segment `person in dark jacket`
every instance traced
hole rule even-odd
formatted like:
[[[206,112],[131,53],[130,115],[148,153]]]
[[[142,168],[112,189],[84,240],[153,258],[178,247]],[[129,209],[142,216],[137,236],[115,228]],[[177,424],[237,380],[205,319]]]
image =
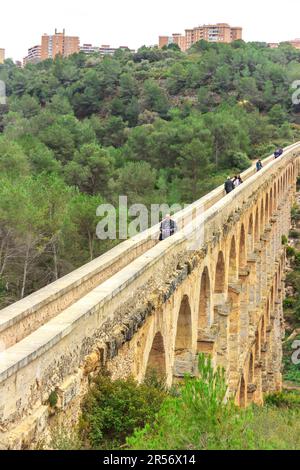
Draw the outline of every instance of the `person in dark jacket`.
[[[225,182],[225,186],[224,184],[226,194],[227,194],[234,190],[234,184],[231,178],[228,176],[227,180]]]
[[[259,171],[263,168],[263,166],[261,160],[258,160],[256,164],[256,170]]]
[[[173,235],[177,232],[177,225],[175,221],[171,219],[171,218],[170,214],[167,214],[165,218],[161,223],[160,228],[160,234],[159,239],[160,241],[164,240],[169,237]]]
[[[274,155],[275,159],[280,157],[283,153],[283,149],[281,148],[279,148],[275,150]]]

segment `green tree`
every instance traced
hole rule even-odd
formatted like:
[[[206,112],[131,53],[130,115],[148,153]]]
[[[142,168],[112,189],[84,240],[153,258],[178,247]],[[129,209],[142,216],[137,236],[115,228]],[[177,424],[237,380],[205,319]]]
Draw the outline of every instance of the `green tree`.
[[[284,123],[287,119],[287,114],[283,107],[279,104],[275,104],[271,109],[269,113],[269,119],[272,124],[280,126],[284,124]]]
[[[143,96],[144,106],[151,111],[157,112],[160,116],[165,117],[167,114],[170,107],[168,99],[166,94],[162,88],[152,79],[147,79],[144,84],[144,91]]]
[[[117,196],[122,195],[126,195],[130,204],[141,203],[151,203],[153,200],[153,194],[155,189],[156,177],[157,176],[156,171],[151,167],[149,163],[141,161],[142,162],[129,162],[125,164],[125,166],[117,171],[117,177],[115,181],[111,183],[112,192]]]
[[[85,194],[77,193],[72,199],[70,207],[70,216],[73,226],[73,230],[76,237],[77,238],[76,243],[80,250],[88,253],[87,259],[91,261],[101,252],[98,240],[98,247],[95,246],[97,245],[96,230],[97,224],[99,220],[96,216],[97,207],[104,201],[98,197],[93,197]]]
[[[17,112],[21,114],[24,118],[30,118],[34,116],[39,114],[41,108],[39,103],[37,99],[27,94],[25,95],[24,95],[20,98],[16,99],[14,98],[10,100],[10,110],[13,112]]]
[[[102,148],[95,143],[83,145],[80,150],[75,153],[73,161],[66,165],[64,172],[66,180],[69,184],[78,186],[81,191],[85,191],[92,195],[98,194],[105,195],[107,192],[108,183],[113,167],[113,161],[108,151]]]
[[[23,150],[17,143],[8,141],[7,138],[0,137],[0,172],[2,175],[4,174],[12,178],[25,175],[29,173],[29,163]]]
[[[181,151],[181,155],[178,159],[178,167],[180,178],[180,182],[178,183],[180,187],[181,198],[186,202],[191,202],[199,197],[203,194],[203,190],[202,185],[206,174],[209,174],[211,167],[209,161],[212,151],[212,144],[209,131],[207,130],[202,132],[200,138],[194,138],[191,142],[184,145]]]

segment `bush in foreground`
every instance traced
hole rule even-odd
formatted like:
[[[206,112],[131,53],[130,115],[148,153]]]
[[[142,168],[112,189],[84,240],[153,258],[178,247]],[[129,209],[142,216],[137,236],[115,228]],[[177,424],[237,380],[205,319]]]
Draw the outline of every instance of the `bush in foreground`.
[[[164,388],[159,381],[152,377],[140,385],[136,381],[131,378],[124,380],[119,380],[113,381],[108,373],[103,372],[97,377],[85,399],[83,405],[81,423],[80,425],[82,437],[86,445],[96,449],[111,449],[121,447],[125,442],[126,437],[132,434],[136,428],[144,427],[145,423],[153,421],[166,395]]]
[[[254,448],[253,431],[249,428],[248,423],[252,415],[252,410],[246,410],[238,409],[232,401],[225,401],[227,389],[224,371],[220,369],[214,370],[210,359],[200,354],[199,359],[199,378],[191,378],[186,376],[177,396],[167,398],[158,414],[154,424],[147,424],[143,430],[136,430],[134,436],[127,438],[127,445],[134,449],[157,449],[161,450],[174,449],[215,449]]]
[[[268,397],[265,407],[252,406],[247,409],[238,409],[232,401],[225,401],[226,387],[224,374],[220,369],[214,371],[209,359],[199,356],[199,378],[194,379],[186,377],[177,397],[169,397],[164,403],[156,418],[155,423],[147,424],[143,430],[136,430],[133,436],[127,439],[127,444],[130,449],[163,450],[173,449],[178,450],[186,449],[209,450],[275,450],[300,449],[300,415],[298,397],[294,394],[276,394]]]

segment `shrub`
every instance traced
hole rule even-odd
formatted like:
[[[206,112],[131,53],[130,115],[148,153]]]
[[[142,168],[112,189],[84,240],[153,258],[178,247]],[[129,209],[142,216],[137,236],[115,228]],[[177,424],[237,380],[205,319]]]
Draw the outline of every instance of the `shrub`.
[[[298,206],[299,205],[294,205],[292,208],[291,213],[291,217],[293,221],[296,221],[300,219],[300,210]]]
[[[295,253],[294,265],[297,270],[300,266],[300,252],[298,251],[296,252]]]
[[[290,230],[289,234],[289,238],[298,239],[300,238],[300,232],[297,230]]]
[[[299,439],[300,431],[299,395],[295,393],[288,393],[274,394],[267,397],[268,406],[262,407],[253,406],[247,409],[239,409],[230,401],[226,403],[224,399],[226,390],[224,374],[220,369],[214,372],[210,360],[200,356],[199,363],[199,378],[185,377],[183,386],[179,388],[179,396],[166,399],[153,424],[147,424],[143,430],[136,430],[133,436],[127,439],[128,446],[133,449],[165,450],[196,449],[202,450],[207,449],[245,450],[250,449],[299,449],[300,445]]]
[[[294,257],[296,252],[295,253],[295,249],[293,247],[289,246],[287,246],[286,251],[287,257],[290,258]]]
[[[251,161],[245,153],[241,152],[237,152],[233,154],[231,158],[231,163],[232,167],[242,171],[243,170],[245,170],[251,166]]]
[[[294,288],[296,292],[300,292],[300,273],[297,271],[291,271],[293,272],[289,272],[286,277],[286,284],[293,287]]]
[[[66,427],[62,426],[56,426],[51,432],[50,448],[54,450],[80,450],[84,447],[81,440],[76,429],[75,430],[71,430]]]
[[[284,235],[282,235],[282,245],[287,245],[288,241],[287,237]]]
[[[300,321],[300,301],[299,299],[296,303],[294,313],[294,317],[297,323],[298,322]]]
[[[58,396],[56,392],[57,391],[52,391],[50,394],[48,401],[51,408],[54,408],[57,404],[58,400]]]
[[[147,384],[139,384],[131,378],[124,380],[119,380],[113,381],[107,372],[103,372],[95,380],[83,403],[82,416],[80,424],[80,428],[82,437],[92,448],[107,449],[118,448],[125,443],[126,437],[132,434],[137,427],[143,427],[148,421],[153,421],[155,415],[159,409],[166,395],[161,383],[153,385],[148,380]]]
[[[286,309],[290,309],[294,307],[296,302],[296,299],[292,298],[293,297],[289,297],[285,299],[284,299],[283,303],[283,307]]]
[[[255,445],[252,436],[253,432],[248,430],[248,420],[251,419],[252,411],[238,409],[231,400],[225,404],[225,398],[227,389],[224,371],[219,368],[214,371],[210,359],[200,354],[199,359],[199,378],[193,378],[186,376],[183,384],[178,390],[178,396],[170,397],[163,403],[154,423],[148,423],[144,429],[135,431],[134,435],[126,440],[128,447],[135,449],[192,449],[218,449],[251,448]]]
[[[266,396],[265,401],[266,405],[277,406],[275,407],[284,408],[295,408],[295,407],[300,409],[300,394],[296,392],[279,391],[281,392],[276,392],[268,395]]]
[[[254,433],[256,442],[255,448],[259,450],[299,450],[300,446],[300,413],[298,408],[293,409],[282,407],[278,408],[275,406],[256,407],[251,421],[249,424],[250,429],[252,429]]]

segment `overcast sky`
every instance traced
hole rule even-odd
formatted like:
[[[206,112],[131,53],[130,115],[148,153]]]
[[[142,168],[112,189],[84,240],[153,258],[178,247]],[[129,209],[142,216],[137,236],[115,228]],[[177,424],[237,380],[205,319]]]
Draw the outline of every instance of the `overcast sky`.
[[[170,34],[174,32],[184,32],[184,29],[196,26],[204,23],[227,22],[234,26],[242,26],[244,30],[244,39],[248,41],[253,40],[276,42],[300,37],[300,0],[285,0],[277,3],[276,0],[213,0],[209,1],[191,0],[56,0],[45,2],[38,0],[8,0],[0,4],[0,46],[5,48],[7,57],[22,59],[26,54],[28,48],[39,43],[42,33],[52,34],[55,28],[61,30],[65,27],[67,34],[80,36],[81,43],[90,43],[94,45],[109,44],[113,46],[127,45],[132,48],[137,48],[143,44],[150,45],[158,43],[158,35]]]

